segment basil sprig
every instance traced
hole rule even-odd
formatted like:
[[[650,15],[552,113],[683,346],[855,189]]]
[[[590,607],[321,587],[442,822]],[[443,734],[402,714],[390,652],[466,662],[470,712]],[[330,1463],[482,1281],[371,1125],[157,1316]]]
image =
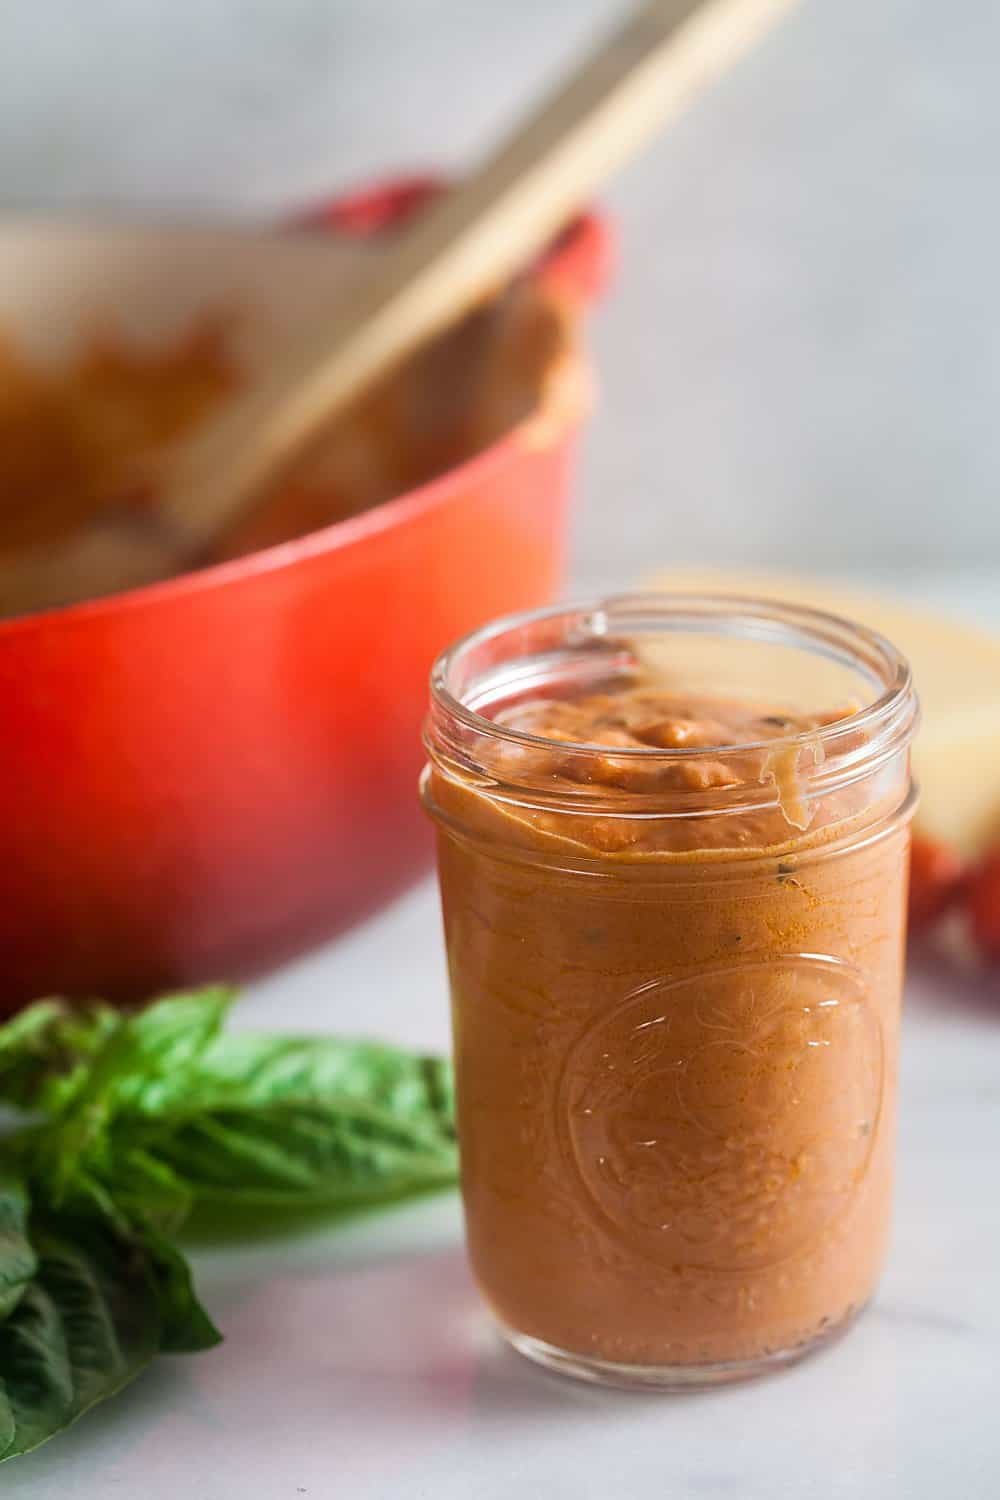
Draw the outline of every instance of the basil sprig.
[[[457,1168],[450,1066],[446,1061],[371,1042],[225,1032],[232,991],[213,988],[160,1000],[139,1013],[125,1014],[103,1004],[77,1009],[57,1000],[40,1002],[0,1028],[0,1099],[14,1122],[0,1138],[0,1460],[28,1452],[123,1386],[160,1353],[210,1348],[221,1337],[196,1297],[186,1260],[170,1240],[195,1208],[266,1208],[273,1224],[276,1212],[372,1205],[454,1182]]]

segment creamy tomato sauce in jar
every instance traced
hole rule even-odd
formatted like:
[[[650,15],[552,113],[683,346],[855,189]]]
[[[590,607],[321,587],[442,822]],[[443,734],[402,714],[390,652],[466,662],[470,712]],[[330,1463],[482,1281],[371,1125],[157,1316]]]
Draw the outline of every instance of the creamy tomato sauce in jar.
[[[434,668],[423,800],[438,826],[439,873],[451,983],[464,1204],[472,1269],[502,1330],[522,1353],[588,1379],[671,1388],[736,1378],[800,1356],[845,1327],[873,1294],[889,1226],[911,791],[908,751],[918,712],[907,665],[887,641],[830,615],[741,599],[640,596],[500,621],[448,650]]]

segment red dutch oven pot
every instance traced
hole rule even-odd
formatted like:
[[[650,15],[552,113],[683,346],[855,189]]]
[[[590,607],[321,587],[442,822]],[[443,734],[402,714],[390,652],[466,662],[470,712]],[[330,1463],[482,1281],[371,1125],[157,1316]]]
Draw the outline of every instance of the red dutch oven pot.
[[[249,976],[335,933],[404,888],[426,865],[429,841],[415,793],[428,668],[442,645],[496,615],[545,603],[558,588],[563,562],[573,431],[534,421],[418,490],[296,541],[144,589],[0,623],[0,883],[0,1000],[7,1011],[41,993],[128,1000],[183,983]],[[607,238],[599,221],[584,216],[538,266],[566,298],[583,303],[597,292],[606,270]],[[309,220],[336,233],[370,234],[422,200],[428,184],[411,182],[349,198]]]

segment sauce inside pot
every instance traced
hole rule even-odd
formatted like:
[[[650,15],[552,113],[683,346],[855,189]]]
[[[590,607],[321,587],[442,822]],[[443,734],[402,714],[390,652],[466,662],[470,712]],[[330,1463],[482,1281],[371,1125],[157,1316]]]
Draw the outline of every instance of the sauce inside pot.
[[[154,510],[170,474],[170,454],[212,420],[224,403],[253,380],[236,355],[237,318],[215,314],[197,319],[158,349],[138,348],[111,324],[81,341],[75,353],[59,367],[40,366],[8,339],[0,339],[0,559],[12,566],[95,525]],[[360,398],[258,508],[220,539],[207,563],[235,557],[299,536],[365,511],[429,481],[478,453],[541,410],[561,384],[569,401],[581,401],[580,388],[569,389],[578,366],[567,358],[573,339],[567,312],[532,281],[517,283],[424,348]],[[115,591],[115,578],[89,577],[74,598]],[[17,612],[66,601],[18,591]]]

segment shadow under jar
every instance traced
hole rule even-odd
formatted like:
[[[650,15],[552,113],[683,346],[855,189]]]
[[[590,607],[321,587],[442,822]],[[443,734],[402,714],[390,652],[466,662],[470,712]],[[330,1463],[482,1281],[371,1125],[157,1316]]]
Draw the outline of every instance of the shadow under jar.
[[[439,873],[451,983],[463,1189],[470,1256],[481,1291],[513,1346],[536,1360],[593,1381],[670,1388],[736,1379],[803,1355],[843,1329],[871,1296],[883,1260],[890,1210],[911,791],[908,751],[918,713],[907,664],[885,639],[831,615],[751,600],[677,595],[629,597],[509,618],[468,637],[441,656],[433,672],[423,799],[438,828]]]

